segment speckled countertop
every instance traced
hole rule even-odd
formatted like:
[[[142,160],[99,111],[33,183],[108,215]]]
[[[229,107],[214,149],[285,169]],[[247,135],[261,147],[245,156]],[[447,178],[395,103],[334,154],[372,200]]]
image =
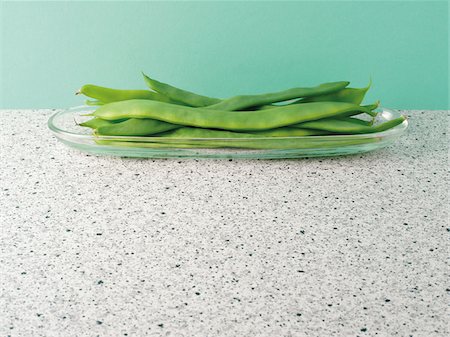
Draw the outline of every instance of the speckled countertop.
[[[409,111],[411,128],[395,145],[373,153],[348,157],[281,161],[180,160],[151,160],[96,157],[73,150],[58,142],[47,129],[46,122],[52,110],[4,110],[0,112],[1,153],[0,336],[26,337],[49,336],[168,336],[172,337],[203,336],[449,336],[446,319],[449,288],[448,277],[448,226],[447,199],[448,111]]]

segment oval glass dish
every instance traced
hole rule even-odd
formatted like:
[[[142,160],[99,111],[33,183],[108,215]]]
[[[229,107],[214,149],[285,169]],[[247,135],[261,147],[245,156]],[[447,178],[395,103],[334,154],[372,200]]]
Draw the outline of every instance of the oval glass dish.
[[[162,137],[122,136],[93,136],[91,129],[77,125],[91,118],[91,117],[81,115],[94,112],[97,107],[85,106],[80,106],[57,112],[48,119],[48,127],[60,141],[69,146],[85,152],[97,155],[108,155],[126,157],[157,158],[231,158],[254,159],[273,159],[347,155],[371,151],[387,146],[396,140],[408,127],[407,120],[393,128],[383,132],[353,135],[336,135],[297,137],[279,137],[241,138],[237,139],[219,138],[197,139],[193,138],[171,139]],[[380,107],[374,124],[385,122],[400,117],[400,112]]]

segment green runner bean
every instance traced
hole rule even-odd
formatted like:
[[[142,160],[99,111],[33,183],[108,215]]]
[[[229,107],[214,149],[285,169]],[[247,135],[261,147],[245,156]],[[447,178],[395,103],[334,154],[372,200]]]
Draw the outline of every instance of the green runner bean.
[[[319,130],[307,129],[303,129],[295,127],[282,127],[278,128],[269,130],[259,131],[251,131],[251,134],[256,135],[262,137],[299,137],[312,136],[330,134],[330,132]]]
[[[180,127],[179,129],[159,135],[154,136],[161,136],[173,138],[196,138],[194,139],[203,138],[250,138],[281,137],[297,137],[329,134],[331,133],[319,130],[312,130],[289,127],[283,127],[270,130],[258,131],[237,132],[190,127]]]
[[[107,124],[99,126],[96,131],[96,134],[100,135],[125,136],[143,136],[150,135],[176,129],[182,127],[179,125],[173,124],[153,119],[138,119],[132,118],[119,123]]]
[[[83,85],[77,94],[83,94],[86,96],[96,99],[100,102],[104,103],[108,103],[127,100],[134,99],[143,99],[159,101],[163,102],[174,103],[171,99],[159,93],[154,92],[147,90],[125,90],[108,88],[90,84],[86,84],[88,85]]]
[[[98,139],[94,141],[100,144],[115,146],[138,147],[161,148],[236,148],[259,149],[288,149],[311,148],[325,148],[347,146],[355,146],[379,141],[379,138],[373,138],[355,139],[343,136],[331,141],[325,141],[322,137],[318,136],[306,137],[300,141],[294,137],[269,137],[248,133],[239,133],[235,132],[187,127],[182,128],[148,137],[146,142],[137,141],[134,139],[123,139],[120,141]]]
[[[260,94],[256,95],[241,95],[222,100],[222,101],[216,104],[208,106],[208,109],[213,109],[229,111],[239,110],[279,102],[285,101],[297,98],[314,96],[332,93],[341,90],[347,86],[350,82],[344,81],[339,82],[334,82],[321,84],[315,87],[305,88],[293,88],[273,93]]]
[[[331,93],[323,95],[320,95],[304,98],[300,100],[293,102],[293,104],[300,103],[326,101],[349,102],[347,103],[361,104],[367,92],[372,84],[371,79],[367,86],[363,88],[345,88],[341,90]]]
[[[293,149],[314,149],[339,148],[349,146],[356,146],[369,144],[379,142],[379,138],[348,139],[348,137],[341,138],[331,141],[325,141],[319,137],[309,137],[298,141],[298,139],[290,137],[285,138],[281,137],[272,137],[272,139],[246,139],[242,138],[232,139],[207,140],[197,139],[193,140],[187,139],[183,141],[183,139],[172,139],[169,137],[162,137],[157,141],[151,142],[120,141],[95,139],[95,142],[102,145],[111,146],[164,149],[167,148],[172,148],[176,149],[183,148],[193,149],[198,148],[230,148],[253,149],[280,149],[284,150]]]
[[[372,114],[371,108],[343,102],[316,102],[278,107],[270,110],[244,111],[223,111],[204,108],[195,108],[148,100],[130,100],[107,104],[100,107],[92,114],[96,117],[109,120],[113,120],[125,118],[150,118],[181,125],[241,131],[249,130],[266,130],[298,123],[330,117],[340,117],[365,113]]]
[[[348,121],[352,123],[354,123],[365,126],[370,126],[372,125],[374,121],[373,118],[369,121],[360,119],[356,117],[344,117],[340,118],[335,118],[338,120]]]
[[[372,126],[362,125],[357,122],[347,120],[331,119],[324,119],[313,121],[306,122],[293,125],[293,127],[298,127],[304,129],[308,129],[321,130],[335,133],[350,134],[361,134],[368,133],[381,132],[387,130],[396,126],[404,121],[406,117],[402,116],[401,117],[376,125]]]
[[[160,82],[147,76],[146,74],[142,73],[145,81],[148,87],[153,90],[163,95],[164,95],[177,102],[180,102],[190,106],[197,107],[202,107],[211,105],[217,103],[221,101],[220,99],[199,95],[195,93],[178,88],[165,83]]]
[[[264,106],[267,108],[272,106],[265,104],[270,104],[276,102],[280,102],[297,98],[304,97],[329,95],[341,91],[350,83],[346,81],[325,83],[313,88],[293,88],[279,92],[255,95],[241,95],[221,100],[221,99],[204,96],[171,86],[170,84],[163,83],[149,77],[143,73],[144,79],[148,87],[170,98],[175,101],[181,102],[194,107],[207,107],[212,109],[232,111],[233,110],[241,110],[253,107]]]
[[[96,129],[103,126],[115,125],[115,124],[123,122],[126,119],[118,120],[113,120],[115,121],[100,119],[102,118],[93,118],[85,122],[79,124],[80,126],[87,127],[94,129]]]

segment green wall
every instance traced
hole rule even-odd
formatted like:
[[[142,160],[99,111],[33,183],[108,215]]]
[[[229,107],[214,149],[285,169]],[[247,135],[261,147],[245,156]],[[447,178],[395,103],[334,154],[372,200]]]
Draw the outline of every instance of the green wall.
[[[22,2],[1,2],[0,24],[1,28],[0,108],[45,108],[74,106],[82,103],[82,99],[73,94],[83,83],[91,83],[122,88],[145,88],[139,71],[143,70],[158,79],[204,94],[221,97],[242,93],[253,93],[271,91],[302,85],[314,85],[324,81],[350,80],[354,86],[365,86],[371,76],[374,84],[366,101],[381,100],[383,106],[407,109],[448,109],[448,2],[415,1],[363,2],[321,1],[317,2]]]

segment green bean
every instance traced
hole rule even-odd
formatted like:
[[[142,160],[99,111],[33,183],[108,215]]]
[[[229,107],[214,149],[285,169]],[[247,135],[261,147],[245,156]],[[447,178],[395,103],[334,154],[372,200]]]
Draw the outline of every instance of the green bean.
[[[150,135],[163,132],[181,127],[181,126],[157,120],[151,119],[138,119],[132,118],[119,123],[107,124],[103,125],[96,128],[96,134],[101,135],[129,136],[143,136]]]
[[[144,79],[148,87],[170,98],[175,101],[181,102],[194,107],[207,107],[212,109],[232,111],[233,110],[239,110],[293,99],[303,97],[331,94],[340,91],[350,83],[345,81],[322,84],[314,88],[294,88],[274,93],[254,95],[241,95],[222,100],[221,99],[204,96],[171,86],[170,84],[163,83],[149,77],[143,73]]]
[[[343,126],[347,125],[350,127],[358,128],[362,126],[367,128],[373,124],[373,120],[371,121],[362,120],[358,118],[346,117],[337,117],[335,118],[327,118],[318,120],[314,122],[321,123],[325,125],[330,125],[331,130],[328,130],[331,132],[335,132],[334,129],[339,129],[341,125]],[[308,125],[312,124],[305,124],[313,122],[305,122],[307,123],[300,123],[289,126],[293,128],[308,129],[313,130],[314,128],[307,127],[303,128],[302,126],[303,124]],[[327,129],[314,129],[317,130],[321,130],[328,131]],[[337,126],[333,128],[334,124]]]
[[[137,142],[133,139],[118,141],[95,139],[98,144],[120,146],[124,146],[135,147],[133,146],[156,148],[174,147],[179,148],[202,148],[206,147],[210,148],[223,147],[225,143],[220,139],[249,138],[261,138],[261,136],[244,133],[239,133],[220,130],[214,130],[198,128],[182,127],[178,129],[153,135],[147,138],[149,142]]]
[[[222,146],[210,144],[207,147],[203,144],[187,144],[179,142],[172,142],[168,143],[160,142],[144,142],[128,141],[108,140],[98,139],[94,139],[95,142],[100,145],[113,146],[126,147],[149,148],[163,149],[168,148],[173,148],[177,149],[182,148],[188,149],[195,148],[218,148]]]
[[[95,141],[100,144],[114,146],[136,147],[159,148],[231,148],[254,149],[305,149],[309,148],[314,149],[331,148],[347,146],[355,146],[377,142],[381,139],[377,138],[368,138],[356,139],[342,135],[332,140],[326,140],[321,136],[315,136],[302,138],[300,142],[297,137],[263,137],[259,135],[216,130],[212,130],[188,127],[184,127],[179,129],[148,137],[146,142],[141,142],[134,139],[124,139],[120,141],[96,139]]]
[[[240,132],[236,132],[221,130],[206,129],[202,128],[188,127],[182,127],[175,130],[159,134],[154,136],[161,137],[178,139],[185,138],[191,139],[212,138],[217,138],[222,139],[227,138],[261,138],[261,136],[251,134],[251,133]]]
[[[380,102],[378,101],[375,102],[375,103],[367,105],[363,105],[362,107],[366,109],[365,113],[372,117],[378,116],[377,115],[378,113],[374,110],[379,107]],[[338,116],[338,118],[342,118],[349,117],[357,115],[358,114],[353,113],[349,113],[341,116]],[[342,102],[340,103],[344,103],[346,102]],[[352,103],[348,103],[346,104],[350,104]],[[313,103],[312,101],[311,103]],[[319,103],[318,101],[317,103]],[[336,103],[338,103],[337,101]]]
[[[89,84],[83,86],[76,94],[83,94],[87,96],[98,100],[103,103],[108,103],[128,100],[135,99],[143,99],[159,101],[163,102],[174,103],[171,99],[161,94],[147,90],[129,90],[113,89]]]
[[[396,126],[404,121],[406,117],[402,116],[397,118],[396,118],[374,126],[361,125],[360,123],[352,121],[347,120],[331,119],[324,119],[306,122],[293,125],[293,127],[298,127],[304,129],[308,129],[321,130],[335,133],[352,134],[363,134],[368,133],[381,132],[387,130]]]
[[[342,102],[316,102],[279,107],[264,111],[223,111],[204,108],[194,108],[148,100],[131,100],[107,104],[100,107],[93,113],[93,116],[108,120],[113,120],[125,118],[150,118],[181,125],[241,131],[251,131],[266,130],[275,128],[323,118],[354,115],[361,113],[373,114],[370,108]]]
[[[255,138],[278,137],[299,137],[330,134],[324,131],[285,127],[269,130],[259,131],[237,132],[218,130],[188,127],[180,127],[179,129],[158,135],[154,136],[161,136],[173,138],[245,138]]]
[[[182,135],[188,130],[191,137],[193,133],[197,136],[201,135],[204,138],[229,138],[229,136],[245,138],[250,137],[284,137],[322,135],[328,133],[324,131],[308,129],[302,129],[298,127],[285,127],[261,131],[255,131],[247,133],[241,133],[218,130],[214,130],[198,128],[189,128],[178,125],[151,119],[138,119],[132,118],[122,122],[116,123],[98,118],[94,118],[87,122],[80,124],[95,129],[95,135],[124,136],[148,136],[176,129],[181,129],[177,132],[172,133],[178,136]]]
[[[184,146],[191,145],[195,147],[199,147],[218,148],[216,147],[228,148],[270,149],[299,148],[304,147],[304,142],[300,142],[292,136],[296,133],[298,137],[299,132],[294,131],[288,136],[284,136],[272,137],[262,133],[258,134],[250,133],[245,133],[197,128],[187,127],[182,128],[154,136],[161,137],[159,141],[164,141],[168,147],[173,144],[177,147],[181,141]],[[314,143],[307,139],[306,142],[310,142],[310,145]],[[291,129],[289,128],[280,128],[283,129]],[[173,140],[175,143],[171,143]]]
[[[325,101],[329,101],[346,102],[356,104],[361,104],[367,92],[371,86],[372,82],[371,79],[367,86],[363,88],[345,88],[341,90],[331,93],[323,95],[319,95],[305,98],[294,102],[291,104],[301,103],[314,102]]]
[[[125,121],[125,119],[119,120],[113,120],[115,121],[100,119],[102,118],[93,118],[85,122],[79,124],[80,126],[87,127],[94,129],[96,129],[103,126],[115,125],[116,124]]]
[[[174,101],[183,103],[190,106],[197,107],[202,107],[210,105],[215,104],[221,101],[221,99],[204,96],[178,88],[172,86],[168,84],[160,82],[147,76],[146,74],[142,73],[145,81],[148,87],[153,90],[159,93],[168,97]]]
[[[180,128],[183,128],[176,135],[182,134],[188,130],[191,137],[193,131],[196,136],[201,135],[201,138],[229,138],[224,136],[230,135],[234,138],[239,137],[245,138],[250,137],[284,137],[301,136],[322,135],[327,133],[319,130],[304,129],[291,127],[285,127],[269,130],[246,133],[234,133],[229,131],[189,128],[156,120],[150,119],[138,119],[132,118],[118,123],[114,121],[109,121],[98,118],[94,118],[84,123],[79,124],[95,129],[95,135],[123,136],[148,136]]]
[[[373,117],[370,121],[360,119],[356,117],[342,117],[340,118],[336,118],[337,120],[350,121],[348,122],[354,123],[365,126],[369,126],[373,125],[374,119],[373,121]]]
[[[216,104],[208,106],[208,109],[212,109],[230,111],[246,109],[246,108],[264,105],[273,103],[280,102],[302,97],[307,97],[332,93],[340,90],[346,87],[350,83],[346,81],[339,82],[335,82],[320,84],[319,86],[308,88],[293,88],[279,92],[255,95],[242,95],[236,96],[223,100]]]
[[[277,128],[269,130],[259,131],[251,131],[251,135],[257,135],[261,137],[299,137],[312,136],[330,134],[330,133],[325,131],[319,130],[307,129],[303,129],[296,127],[280,127],[282,128]]]
[[[303,98],[287,104],[289,105],[294,104],[313,102],[328,101],[340,102],[344,102],[356,104],[361,104],[364,98],[366,93],[369,89],[372,83],[371,79],[369,83],[365,88],[345,88],[331,93]],[[279,106],[281,105],[263,105],[255,108],[261,110],[266,110]]]
[[[137,136],[142,136],[151,135],[179,128],[182,126],[151,119],[137,119],[133,118],[116,121],[105,120],[100,118],[94,118],[78,125],[88,127],[96,130],[96,135]],[[322,135],[327,133],[326,131],[304,128],[303,130],[300,126],[285,127],[268,130],[251,132],[251,134],[260,136],[261,137],[278,137],[301,136]],[[342,121],[347,121],[353,124],[355,123],[358,125],[367,126],[371,125],[370,122],[354,118],[344,118],[340,119],[327,119],[331,122],[337,120],[336,124]],[[204,131],[208,129],[200,129]]]

